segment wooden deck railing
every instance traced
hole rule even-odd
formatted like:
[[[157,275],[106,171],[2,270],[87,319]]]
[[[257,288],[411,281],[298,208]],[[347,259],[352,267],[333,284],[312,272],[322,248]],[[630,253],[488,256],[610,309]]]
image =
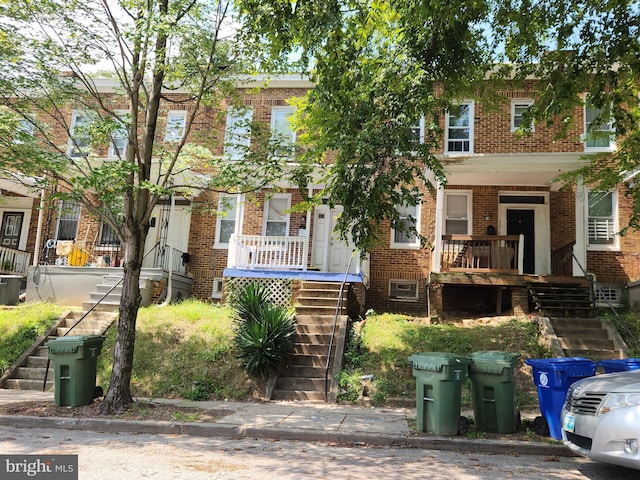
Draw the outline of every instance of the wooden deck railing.
[[[30,253],[5,247],[0,247],[0,273],[18,275],[25,277],[27,276],[31,255]]]
[[[496,235],[444,235],[442,245],[441,272],[499,272],[522,273],[522,266],[523,256],[521,235],[500,236]]]
[[[308,243],[306,237],[293,237],[246,235],[232,235],[229,243],[228,268],[235,268],[260,269],[307,270]]]

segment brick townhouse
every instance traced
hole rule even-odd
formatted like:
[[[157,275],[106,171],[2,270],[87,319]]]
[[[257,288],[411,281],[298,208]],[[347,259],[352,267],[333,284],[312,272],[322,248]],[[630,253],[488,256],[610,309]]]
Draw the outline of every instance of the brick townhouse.
[[[528,291],[531,284],[561,279],[585,278],[585,271],[594,275],[600,286],[598,301],[619,304],[626,298],[624,287],[640,278],[640,234],[633,231],[622,237],[616,233],[627,224],[633,204],[622,186],[611,192],[594,192],[586,184],[564,185],[555,181],[558,175],[585,165],[585,154],[611,151],[616,148],[603,125],[604,135],[592,137],[584,133],[597,112],[587,105],[574,111],[573,126],[566,137],[557,139],[555,129],[536,123],[528,136],[516,131],[534,97],[532,83],[498,92],[505,99],[500,109],[486,108],[481,101],[461,100],[459,110],[442,114],[441,124],[444,134],[438,154],[443,162],[448,183],[425,191],[420,206],[402,211],[428,242],[421,244],[416,236],[386,228],[388,240],[363,259],[330,233],[341,208],[322,204],[307,212],[291,212],[291,207],[303,200],[299,190],[283,183],[273,190],[247,195],[203,194],[181,199],[170,210],[168,201],[158,207],[147,245],[163,254],[150,257],[146,266],[166,272],[152,278],[154,299],[167,279],[166,245],[174,248],[172,273],[181,279],[180,293],[204,299],[223,300],[228,282],[249,279],[282,282],[294,293],[300,280],[341,281],[345,276],[354,287],[362,310],[394,311],[438,317],[458,312],[524,314],[533,307]],[[80,276],[87,267],[113,269],[118,266],[119,243],[106,226],[99,225],[74,206],[57,204],[40,209],[38,195],[27,196],[7,180],[1,183],[2,195],[21,200],[0,205],[3,233],[13,214],[23,212],[17,247],[32,254],[34,266],[45,261],[54,269],[76,268]],[[304,94],[312,85],[296,74],[273,79],[266,88],[256,89],[262,79],[238,85],[239,109],[222,102],[221,110],[205,110],[188,139],[209,146],[215,155],[225,154],[232,162],[237,153],[225,140],[232,137],[250,143],[245,120],[259,121],[295,142],[288,118],[294,110],[287,99]],[[173,103],[162,111],[159,140],[182,134],[187,103]],[[226,214],[203,213],[196,206],[210,201]],[[88,255],[64,251],[65,242],[77,242]],[[72,126],[83,117],[81,111],[70,108],[67,114]],[[118,145],[105,146],[95,154],[108,159]],[[319,186],[309,185],[307,194],[317,192]],[[66,133],[60,132],[60,143],[68,141]]]

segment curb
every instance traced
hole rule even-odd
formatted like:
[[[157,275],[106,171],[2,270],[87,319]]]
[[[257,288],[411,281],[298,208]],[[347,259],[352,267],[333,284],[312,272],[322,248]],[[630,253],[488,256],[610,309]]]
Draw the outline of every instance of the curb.
[[[369,446],[426,449],[454,451],[469,453],[539,455],[568,457],[576,455],[561,444],[504,440],[493,440],[481,439],[475,440],[459,439],[437,436],[393,436],[363,433],[346,433],[302,430],[296,429],[289,430],[247,427],[226,426],[217,424],[152,421],[136,421],[132,420],[54,417],[12,416],[0,416],[0,425],[19,428],[49,428],[91,431],[111,433],[133,433],[185,435],[202,437],[246,438],[326,443],[334,443],[346,446]]]

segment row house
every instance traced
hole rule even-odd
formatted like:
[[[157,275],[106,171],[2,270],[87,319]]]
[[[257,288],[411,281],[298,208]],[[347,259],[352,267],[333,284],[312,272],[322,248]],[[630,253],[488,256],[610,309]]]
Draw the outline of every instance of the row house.
[[[560,140],[553,127],[536,123],[525,136],[518,130],[535,95],[532,83],[496,92],[505,99],[501,109],[487,108],[481,101],[463,100],[456,111],[442,113],[443,138],[438,153],[445,170],[447,183],[424,193],[421,204],[413,208],[398,207],[427,241],[426,247],[415,235],[387,228],[387,241],[364,258],[332,233],[341,209],[324,202],[303,213],[291,209],[303,199],[296,187],[283,183],[250,195],[199,193],[158,206],[146,247],[152,252],[145,266],[158,272],[151,279],[149,302],[159,296],[169,270],[180,281],[173,293],[223,301],[228,284],[249,279],[286,283],[294,291],[299,280],[338,282],[346,279],[353,286],[361,308],[441,317],[460,312],[475,314],[525,314],[535,306],[530,296],[532,285],[557,282],[582,282],[588,274],[598,282],[598,301],[619,304],[625,299],[625,286],[640,279],[640,233],[617,234],[629,220],[633,201],[626,195],[627,184],[608,192],[594,191],[586,184],[567,185],[557,182],[558,175],[585,165],[587,154],[614,151],[615,147],[610,125],[601,125],[599,135],[586,133],[598,113],[588,102],[574,112],[572,129]],[[110,229],[91,220],[78,206],[58,202],[41,209],[39,195],[27,196],[7,179],[0,185],[3,197],[15,199],[2,204],[2,245],[32,254],[27,299],[49,298],[41,272],[54,276],[82,278],[88,272],[114,271],[119,265],[120,245]],[[219,111],[207,111],[191,133],[195,142],[209,135],[213,153],[235,161],[239,157],[238,145],[251,145],[248,121],[260,121],[295,145],[296,134],[288,121],[294,110],[288,99],[305,94],[312,85],[300,76],[287,75],[271,80],[267,88],[255,89],[261,78],[237,86],[242,109],[224,103]],[[162,112],[161,142],[183,137],[188,104],[173,103]],[[105,147],[98,155],[108,159],[127,146],[124,137]],[[83,122],[82,111],[68,111],[72,127]],[[218,215],[196,208],[207,201],[217,206]],[[322,185],[308,185],[307,195],[317,193]],[[11,230],[16,238],[5,239]]]

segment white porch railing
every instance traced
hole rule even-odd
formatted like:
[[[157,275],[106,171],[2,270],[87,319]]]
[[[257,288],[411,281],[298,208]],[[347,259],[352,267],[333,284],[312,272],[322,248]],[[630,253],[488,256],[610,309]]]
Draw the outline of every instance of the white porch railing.
[[[27,252],[4,247],[0,247],[0,273],[20,275],[26,278],[28,271],[31,254]]]
[[[227,267],[231,268],[301,270],[307,271],[308,242],[306,237],[284,237],[249,235],[232,235],[229,242],[229,246]]]

